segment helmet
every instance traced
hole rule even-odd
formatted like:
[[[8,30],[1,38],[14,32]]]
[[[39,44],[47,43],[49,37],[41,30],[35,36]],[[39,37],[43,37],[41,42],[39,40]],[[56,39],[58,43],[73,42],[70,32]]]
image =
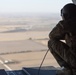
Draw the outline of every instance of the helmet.
[[[72,3],[68,3],[70,4],[66,4],[61,10],[61,16],[65,18],[63,19],[75,18],[76,18],[76,5]]]

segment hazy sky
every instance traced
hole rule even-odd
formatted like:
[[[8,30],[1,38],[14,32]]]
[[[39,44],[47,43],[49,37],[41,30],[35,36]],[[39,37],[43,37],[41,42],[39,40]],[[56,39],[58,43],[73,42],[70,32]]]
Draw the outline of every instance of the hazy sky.
[[[70,0],[0,0],[0,13],[4,13],[9,12],[9,13],[12,12],[40,12],[38,13],[43,12],[41,13],[46,12],[57,13],[55,12],[59,13],[61,8],[66,4],[71,2],[72,4],[72,1]]]

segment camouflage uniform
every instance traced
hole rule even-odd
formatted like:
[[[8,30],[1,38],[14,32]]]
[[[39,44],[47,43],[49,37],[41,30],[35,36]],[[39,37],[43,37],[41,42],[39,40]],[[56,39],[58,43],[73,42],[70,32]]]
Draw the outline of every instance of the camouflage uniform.
[[[50,40],[48,42],[48,46],[50,50],[50,51],[53,55],[57,61],[60,66],[62,67],[63,66],[69,69],[71,69],[76,72],[76,21],[72,20],[66,20],[68,21],[61,20],[63,21],[59,21],[59,22],[53,29],[50,33],[49,36]],[[65,40],[65,42],[60,41],[62,40]]]

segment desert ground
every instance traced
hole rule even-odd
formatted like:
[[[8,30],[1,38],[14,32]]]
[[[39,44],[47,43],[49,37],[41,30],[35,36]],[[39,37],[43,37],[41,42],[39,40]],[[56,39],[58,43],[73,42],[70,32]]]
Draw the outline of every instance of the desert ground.
[[[47,51],[41,51],[37,52],[33,52],[23,53],[11,54],[5,55],[1,55],[1,57],[5,60],[11,60],[15,62],[16,63],[11,63],[7,64],[11,69],[15,70],[22,69],[22,67],[39,67],[46,52]],[[59,67],[59,66],[52,55],[51,54],[50,52],[49,52],[45,59],[45,60],[42,66],[50,66]]]
[[[22,32],[8,33],[0,33],[0,46],[1,44],[0,48],[0,52],[2,52],[2,54],[0,56],[1,60],[12,69],[14,70],[21,69],[23,68],[21,67],[39,67],[42,60],[48,48],[47,49],[47,44],[49,37],[48,39],[48,35],[50,31],[25,31],[27,32]],[[52,66],[59,67],[59,66],[50,52],[49,52],[46,57],[44,62],[42,66]],[[39,44],[35,44],[35,46],[32,45],[32,47],[34,47],[30,49],[31,51],[26,51],[18,52],[20,49],[20,51],[24,49],[24,50],[28,50],[28,48],[30,48],[31,46],[31,45],[27,45],[27,40],[38,43]],[[8,62],[13,61],[10,63],[5,63],[6,60],[10,61]],[[39,49],[38,51],[37,48],[34,48],[35,47],[37,46]],[[43,46],[43,50],[41,50],[42,46]],[[10,43],[13,42],[13,44]],[[12,45],[16,44],[15,45],[15,46]],[[25,44],[24,42],[25,40]],[[27,48],[25,47],[27,46]],[[17,49],[17,53],[16,51]],[[19,44],[20,43],[22,44]],[[20,47],[21,46],[23,47]],[[12,52],[9,52],[10,51]]]
[[[6,17],[4,18],[0,17],[0,69],[11,70],[15,70],[22,69],[22,67],[39,67],[47,50],[48,50],[48,46],[47,45],[49,38],[49,34],[51,30],[55,25],[58,21],[59,19],[50,18],[50,16],[38,17],[34,16],[36,17],[30,17],[26,16],[28,17]],[[49,51],[42,66],[50,66],[59,67],[59,66],[54,58],[50,52],[51,51]]]

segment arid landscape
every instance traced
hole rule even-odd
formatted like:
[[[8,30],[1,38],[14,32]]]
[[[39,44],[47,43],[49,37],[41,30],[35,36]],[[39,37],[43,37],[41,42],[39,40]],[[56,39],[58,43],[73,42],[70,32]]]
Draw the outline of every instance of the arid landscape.
[[[53,16],[55,17],[47,16],[49,15],[37,16],[39,15],[35,16],[17,16],[19,15],[15,16],[7,17],[9,16],[0,16],[0,68],[2,69],[9,70],[13,70],[22,69],[22,67],[39,67],[43,58],[45,54],[48,49],[47,45],[49,38],[49,34],[52,29],[58,22],[60,18]],[[49,53],[48,53],[42,66],[52,66],[59,67],[59,66],[50,52],[49,50]],[[7,65],[3,67],[2,65]]]

